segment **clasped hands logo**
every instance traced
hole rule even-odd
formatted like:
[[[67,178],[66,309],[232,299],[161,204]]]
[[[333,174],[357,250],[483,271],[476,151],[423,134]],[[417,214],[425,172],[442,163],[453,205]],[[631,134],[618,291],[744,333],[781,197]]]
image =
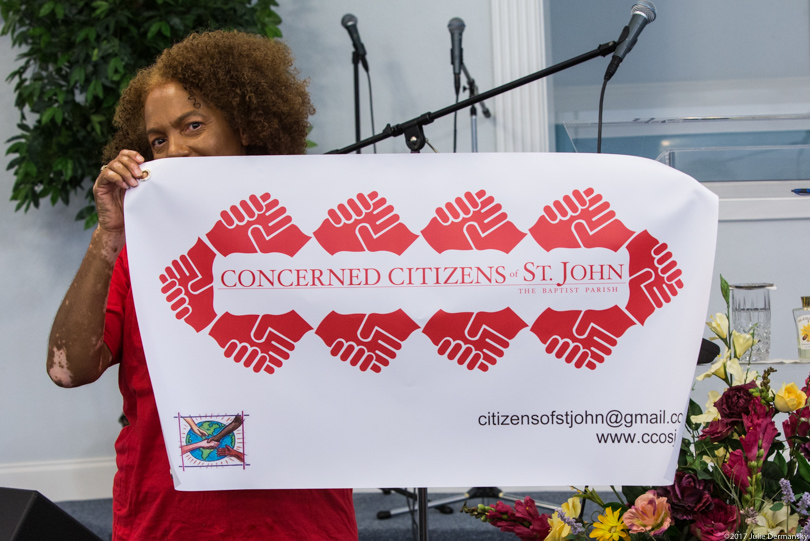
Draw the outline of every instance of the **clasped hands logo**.
[[[520,242],[534,242],[547,253],[560,248],[626,250],[629,257],[627,273],[628,303],[601,310],[544,310],[528,323],[508,307],[496,312],[436,312],[421,329],[435,347],[437,354],[471,370],[489,371],[503,357],[512,340],[526,327],[537,337],[545,352],[578,368],[595,369],[610,356],[620,337],[633,325],[642,325],[653,313],[674,298],[683,287],[682,273],[667,246],[646,231],[632,232],[616,216],[609,204],[592,188],[576,190],[547,206],[528,232],[521,232],[509,219],[501,204],[483,190],[465,193],[439,207],[418,236],[402,222],[392,205],[377,192],[361,193],[332,208],[311,237],[300,230],[280,202],[268,193],[253,195],[223,211],[211,230],[160,274],[161,290],[175,316],[199,332],[207,331],[222,349],[225,357],[257,373],[273,374],[290,359],[298,342],[313,328],[332,356],[364,372],[379,373],[394,361],[403,344],[420,326],[402,309],[387,313],[330,313],[320,322],[306,322],[298,313],[238,315],[214,312],[214,259],[236,253],[255,254],[280,253],[292,258],[312,239],[331,256],[344,252],[385,252],[401,256],[421,236],[435,252],[494,250],[508,255]],[[421,268],[421,280],[427,280],[428,268]]]

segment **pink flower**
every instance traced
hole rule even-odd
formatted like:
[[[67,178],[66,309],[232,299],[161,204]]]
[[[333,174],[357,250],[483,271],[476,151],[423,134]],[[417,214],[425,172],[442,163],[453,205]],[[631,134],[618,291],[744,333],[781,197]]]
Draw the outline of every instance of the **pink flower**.
[[[722,472],[731,479],[734,484],[738,486],[743,490],[749,488],[749,479],[750,475],[747,464],[747,460],[741,449],[736,449],[730,453],[727,462],[722,465]]]
[[[746,434],[741,437],[740,441],[746,456],[749,461],[757,460],[758,451],[761,449],[763,453],[762,457],[767,457],[771,446],[778,433],[778,431],[772,418],[767,416],[763,418],[744,416],[744,423],[746,430]]]
[[[488,521],[502,531],[513,533],[523,541],[543,541],[550,533],[549,514],[539,514],[534,501],[528,495],[524,501],[516,501],[514,509],[499,500],[487,515]]]
[[[671,523],[670,507],[666,498],[658,496],[655,490],[651,490],[637,498],[634,504],[623,516],[622,520],[628,527],[631,533],[640,533],[647,532],[652,535],[656,535],[662,533],[667,530]]]
[[[724,541],[730,538],[737,528],[738,522],[738,512],[735,506],[725,504],[722,500],[715,498],[712,509],[701,514],[696,517],[694,522],[691,526],[691,533],[697,537],[700,541]]]

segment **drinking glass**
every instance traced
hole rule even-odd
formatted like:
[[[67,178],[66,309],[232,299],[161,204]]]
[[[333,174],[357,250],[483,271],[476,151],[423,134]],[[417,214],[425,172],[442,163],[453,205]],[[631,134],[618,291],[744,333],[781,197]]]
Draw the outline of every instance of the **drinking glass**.
[[[774,284],[764,283],[748,283],[729,285],[731,306],[730,315],[730,328],[742,334],[754,332],[754,338],[758,341],[750,352],[750,362],[764,362],[768,360],[770,347],[771,331],[770,290],[776,289]],[[749,353],[746,352],[743,359],[747,361]]]

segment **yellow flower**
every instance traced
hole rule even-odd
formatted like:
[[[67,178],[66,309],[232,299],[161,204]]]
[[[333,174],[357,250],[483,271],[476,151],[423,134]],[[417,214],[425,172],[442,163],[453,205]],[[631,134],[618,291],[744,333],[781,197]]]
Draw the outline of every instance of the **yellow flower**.
[[[787,384],[783,383],[782,387],[776,394],[774,400],[774,405],[778,411],[785,413],[800,409],[805,406],[808,396],[793,383]]]
[[[736,331],[732,331],[732,339],[734,347],[735,356],[738,358],[742,358],[743,354],[751,348],[756,342],[750,334],[741,334]]]
[[[798,525],[799,517],[798,513],[792,513],[788,516],[789,506],[784,506],[778,511],[772,511],[773,502],[769,500],[765,500],[762,511],[757,517],[757,522],[752,531],[755,535],[772,538],[783,533],[794,534]],[[787,524],[787,531],[783,530]]]
[[[552,529],[546,538],[546,541],[563,541],[571,533],[571,529],[559,516],[559,512],[555,512],[549,520],[549,524]],[[571,497],[566,503],[562,504],[561,508],[565,516],[576,519],[579,515],[581,511],[581,505],[580,498],[576,497]]]
[[[715,464],[720,469],[725,462],[728,451],[722,447],[714,451],[714,456],[713,458],[707,455],[703,455],[702,458],[703,461],[708,464]]]
[[[805,342],[810,342],[810,323],[809,323],[802,327],[802,328],[800,332],[802,341]]]
[[[597,520],[593,525],[593,530],[590,532],[589,537],[597,539],[597,541],[617,541],[621,539],[629,541],[630,539],[626,526],[621,519],[619,510],[614,510],[606,507],[604,515],[599,515]]]
[[[721,339],[725,339],[728,334],[728,319],[726,315],[722,313],[717,313],[713,316],[710,315],[711,321],[707,322],[707,325],[714,334]]]
[[[704,413],[700,415],[692,415],[690,418],[693,423],[707,423],[720,418],[719,410],[713,405],[720,396],[720,393],[716,391],[709,391],[708,396],[709,399],[706,403]]]
[[[733,384],[738,385],[747,383],[757,378],[757,372],[748,368],[744,374],[738,359],[734,358],[728,359],[725,366],[726,372],[730,377]]]
[[[725,354],[711,365],[708,371],[696,377],[696,380],[701,381],[713,375],[714,375],[721,379],[725,379],[726,375],[726,364],[728,360],[729,354],[727,350]]]

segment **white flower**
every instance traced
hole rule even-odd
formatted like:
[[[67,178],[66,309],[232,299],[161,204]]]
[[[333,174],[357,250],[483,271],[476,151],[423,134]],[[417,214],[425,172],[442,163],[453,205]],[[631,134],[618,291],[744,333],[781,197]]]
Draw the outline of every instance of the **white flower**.
[[[715,335],[721,339],[725,339],[728,335],[728,319],[726,315],[722,313],[717,313],[713,316],[710,316],[711,320],[707,324],[710,329]]]

